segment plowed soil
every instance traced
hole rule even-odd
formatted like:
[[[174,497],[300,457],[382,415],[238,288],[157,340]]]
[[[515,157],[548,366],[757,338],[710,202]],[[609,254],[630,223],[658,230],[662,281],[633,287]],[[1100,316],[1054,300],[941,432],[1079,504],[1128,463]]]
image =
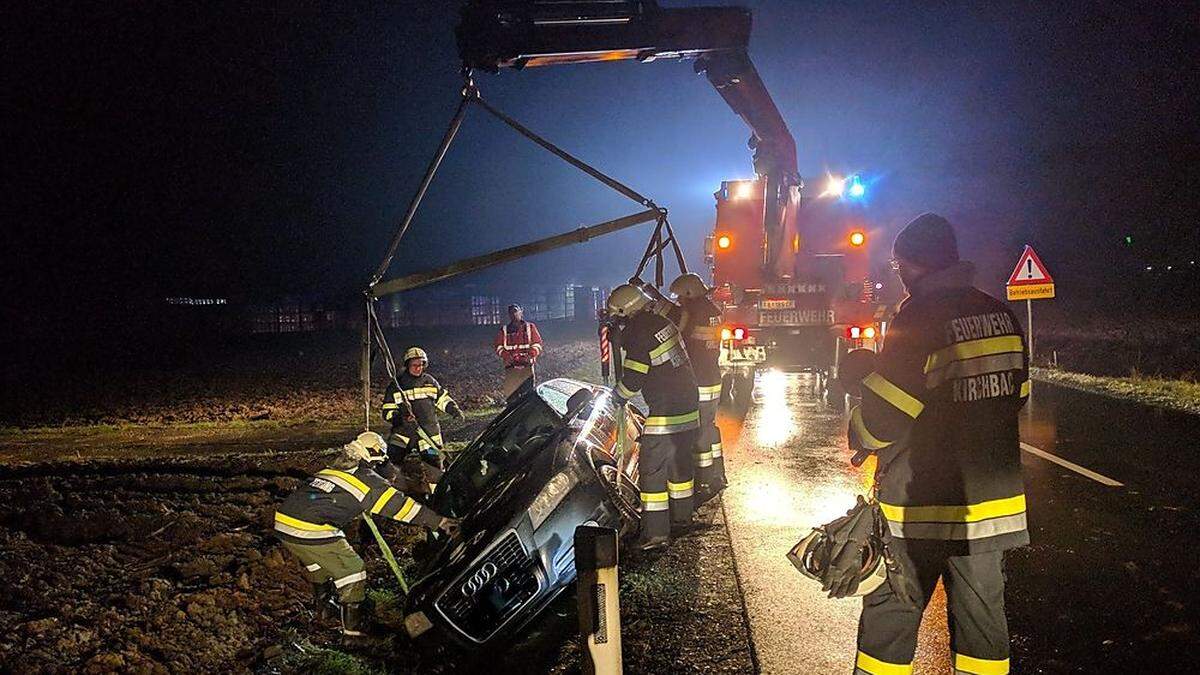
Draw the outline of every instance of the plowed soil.
[[[484,661],[417,652],[404,636],[396,585],[376,545],[350,527],[347,536],[367,561],[378,639],[370,645],[342,646],[336,623],[316,623],[311,606],[311,592],[297,564],[270,534],[274,506],[306,476],[323,467],[338,445],[358,428],[355,371],[330,366],[353,353],[331,349],[309,360],[231,358],[217,370],[244,369],[225,380],[214,374],[199,388],[164,385],[186,381],[195,363],[168,372],[125,373],[108,389],[90,391],[80,384],[74,406],[61,404],[7,418],[25,424],[105,422],[116,426],[66,426],[0,430],[0,672],[425,672],[528,671],[577,672],[580,655],[574,639],[575,608],[566,596],[522,644]],[[739,672],[749,667],[748,647],[723,524],[655,561],[631,561],[623,580],[627,662],[657,670],[687,661],[689,670]],[[480,431],[491,415],[480,407],[497,403],[499,377],[493,352],[479,336],[461,335],[439,343],[428,340],[435,374],[473,414],[465,424],[444,424],[447,441],[464,443]],[[541,365],[543,378],[593,370],[594,343],[587,334],[556,340]],[[424,537],[417,529],[384,524],[380,526],[403,565]],[[668,640],[653,629],[667,615],[687,630]]]

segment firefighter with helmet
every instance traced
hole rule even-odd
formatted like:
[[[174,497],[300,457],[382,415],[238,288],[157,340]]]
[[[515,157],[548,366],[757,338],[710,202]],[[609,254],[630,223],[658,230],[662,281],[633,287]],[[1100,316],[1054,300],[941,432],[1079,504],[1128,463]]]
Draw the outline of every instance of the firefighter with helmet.
[[[385,440],[375,432],[365,432],[344,446],[329,468],[319,471],[280,504],[274,515],[274,533],[304,568],[306,578],[312,583],[318,617],[331,618],[339,608],[344,636],[355,638],[365,635],[366,617],[361,604],[364,600],[367,576],[363,560],[347,542],[343,529],[365,512],[387,519],[455,534],[459,525],[456,520],[446,518],[395,489],[390,483],[396,469],[388,462]]]
[[[620,404],[641,392],[648,406],[648,412],[640,439],[639,487],[643,510],[639,546],[645,552],[669,545],[672,527],[686,528],[690,526],[693,513],[694,473],[693,453],[700,426],[696,383],[682,336],[674,323],[653,311],[654,301],[641,289],[631,284],[623,284],[612,291],[606,303],[607,314],[620,328],[620,344],[624,353],[614,393]]]
[[[698,506],[722,491],[726,485],[721,434],[716,424],[716,415],[722,388],[719,363],[721,311],[709,297],[712,289],[706,286],[700,276],[694,273],[685,273],[672,282],[669,289],[679,300],[678,305],[662,297],[660,304],[667,312],[667,316],[680,328],[695,376],[699,398],[700,432],[695,453]]]
[[[922,613],[939,579],[944,581],[951,620],[951,644],[955,673],[1009,673],[1009,641],[1004,606],[1003,551],[1027,544],[1026,504],[1020,468],[1018,413],[1029,393],[1028,364],[1021,327],[1006,304],[973,287],[974,266],[959,259],[955,233],[944,217],[926,213],[909,223],[895,240],[893,265],[909,294],[896,314],[873,372],[861,379],[862,403],[851,412],[849,443],[863,458],[868,452],[878,455],[876,482],[888,551],[894,561],[886,583],[864,596],[855,673],[880,674],[910,672]],[[862,556],[849,555],[834,563],[853,573],[861,566]]]
[[[391,433],[388,440],[388,455],[399,465],[410,454],[417,454],[433,471],[426,474],[433,478],[439,478],[444,466],[442,451],[444,445],[438,415],[439,411],[460,419],[464,417],[462,410],[435,378],[427,372],[428,356],[422,348],[413,346],[404,353],[404,369],[386,389],[382,409],[383,419],[391,425]]]

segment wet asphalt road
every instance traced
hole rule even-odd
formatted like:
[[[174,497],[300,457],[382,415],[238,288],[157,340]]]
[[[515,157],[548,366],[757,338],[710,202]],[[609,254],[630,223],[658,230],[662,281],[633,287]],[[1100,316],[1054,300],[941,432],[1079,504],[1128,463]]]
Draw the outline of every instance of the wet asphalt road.
[[[1193,540],[1200,527],[1200,417],[1149,407],[1037,382],[1030,403],[1022,413],[1023,464],[1033,545],[1007,554],[1008,604],[1014,672],[1194,672],[1200,660],[1200,548]],[[816,583],[798,574],[783,555],[811,528],[841,515],[869,485],[870,462],[857,470],[849,465],[843,411],[820,403],[807,376],[765,372],[759,376],[754,405],[743,424],[722,420],[731,485],[722,497],[758,662],[763,673],[833,673],[851,671],[860,600],[827,600]],[[949,672],[944,596],[939,590],[924,617],[915,673]]]

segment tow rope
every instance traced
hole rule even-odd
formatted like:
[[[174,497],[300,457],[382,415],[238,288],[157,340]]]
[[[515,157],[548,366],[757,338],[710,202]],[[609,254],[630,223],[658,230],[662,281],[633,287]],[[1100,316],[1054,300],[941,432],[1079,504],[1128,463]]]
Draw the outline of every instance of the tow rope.
[[[383,537],[377,526],[373,521],[368,514],[364,512],[362,518],[372,533],[384,556],[384,557],[396,578],[404,594],[408,595],[409,589],[405,579],[397,561],[393,553]]]

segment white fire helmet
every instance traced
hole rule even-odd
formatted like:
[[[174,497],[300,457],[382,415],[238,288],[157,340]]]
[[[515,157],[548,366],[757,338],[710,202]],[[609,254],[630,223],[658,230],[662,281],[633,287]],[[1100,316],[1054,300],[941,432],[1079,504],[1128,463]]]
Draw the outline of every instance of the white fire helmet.
[[[388,459],[386,452],[386,442],[380,434],[370,431],[360,433],[353,441],[343,446],[343,456],[352,462],[363,461],[377,463]]]
[[[403,361],[406,366],[410,360],[419,359],[425,361],[426,365],[428,365],[428,357],[426,352],[422,348],[415,346],[411,347],[405,352]]]
[[[630,284],[623,284],[613,289],[607,300],[606,307],[609,315],[619,317],[628,317],[640,311],[650,304],[651,298],[642,289]]]
[[[694,299],[704,297],[712,290],[705,284],[700,276],[694,273],[686,273],[675,279],[670,285],[669,290],[678,297],[682,299]]]

